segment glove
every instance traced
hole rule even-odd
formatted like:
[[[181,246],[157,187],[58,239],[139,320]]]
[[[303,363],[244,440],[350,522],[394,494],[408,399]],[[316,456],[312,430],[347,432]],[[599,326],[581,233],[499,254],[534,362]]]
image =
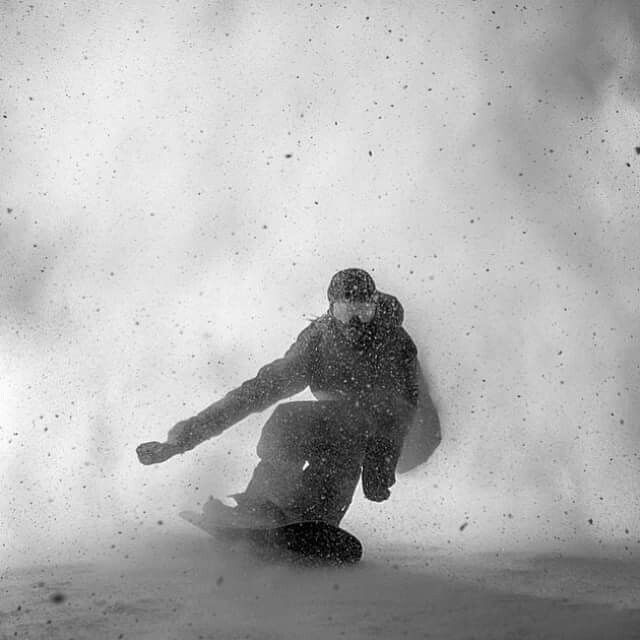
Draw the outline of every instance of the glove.
[[[363,490],[366,498],[371,501],[378,502],[386,501],[390,496],[390,492],[389,488],[378,482],[366,482],[363,474]]]
[[[363,462],[362,477],[363,491],[367,499],[376,502],[386,501],[390,496],[390,488],[395,482],[395,459],[394,452],[395,446],[393,442],[385,438],[377,438],[369,446]]]
[[[140,444],[136,449],[137,456],[140,462],[145,465],[157,464],[163,462],[176,455],[181,454],[190,449],[196,446],[195,431],[196,424],[192,424],[193,420],[191,419],[177,423],[169,432],[166,442],[159,442],[153,441]]]
[[[363,466],[362,481],[362,485],[364,494],[367,499],[376,502],[382,502],[386,500],[390,497],[390,487],[394,482],[389,483],[387,478],[376,466],[366,462]]]
[[[135,449],[141,463],[147,465],[160,463],[176,455],[181,454],[193,448],[205,440],[215,435],[219,435],[224,430],[211,419],[206,420],[203,416],[199,415],[177,423],[168,433],[166,442],[150,442],[142,443]]]
[[[136,449],[137,454],[140,462],[145,465],[157,464],[165,461],[177,454],[182,453],[181,449],[173,444],[157,442],[153,441],[140,444]]]

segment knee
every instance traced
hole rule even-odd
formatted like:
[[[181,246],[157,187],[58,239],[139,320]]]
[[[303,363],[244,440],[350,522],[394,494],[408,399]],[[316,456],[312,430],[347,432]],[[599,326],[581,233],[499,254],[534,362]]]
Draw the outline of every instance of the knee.
[[[314,402],[290,402],[278,405],[264,425],[256,450],[257,454],[261,459],[286,458],[295,457],[300,448],[301,441],[306,433],[304,427],[311,409],[308,405],[314,405]]]

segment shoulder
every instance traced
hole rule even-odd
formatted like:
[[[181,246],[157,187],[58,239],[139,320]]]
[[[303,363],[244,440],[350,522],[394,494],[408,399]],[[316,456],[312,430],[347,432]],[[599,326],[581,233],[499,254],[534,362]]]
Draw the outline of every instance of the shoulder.
[[[402,327],[397,327],[395,339],[399,349],[405,357],[417,357],[417,348],[414,342],[406,330]]]
[[[404,318],[404,308],[398,299],[394,296],[390,294],[378,292],[378,320],[384,333],[395,350],[402,353],[406,357],[417,356],[417,349],[412,339],[402,325]]]
[[[327,331],[331,324],[331,318],[328,313],[324,313],[324,314],[318,317],[313,319],[309,325],[302,331],[303,335],[305,332],[310,335],[319,335]]]
[[[296,339],[296,344],[300,347],[310,347],[317,343],[326,332],[328,330],[330,319],[327,314],[323,314],[323,315],[312,320],[299,334]]]
[[[378,320],[381,324],[389,327],[396,326],[400,327],[402,325],[404,318],[404,308],[398,299],[393,295],[381,292],[377,293]]]

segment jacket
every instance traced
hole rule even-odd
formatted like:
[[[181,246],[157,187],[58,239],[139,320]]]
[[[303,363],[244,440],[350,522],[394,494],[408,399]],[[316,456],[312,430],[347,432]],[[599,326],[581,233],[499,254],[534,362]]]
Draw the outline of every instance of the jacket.
[[[372,337],[365,349],[354,348],[346,340],[334,318],[328,312],[313,321],[300,334],[284,356],[262,367],[255,377],[245,382],[196,416],[197,428],[192,432],[189,447],[223,431],[252,413],[258,412],[309,387],[318,400],[340,400],[357,403],[371,418],[372,430],[363,468],[363,482],[379,482],[388,487],[395,481],[395,469],[400,457],[405,436],[413,423],[423,379],[418,364],[416,346],[402,326],[403,310],[398,300],[389,294],[378,293],[376,317],[372,320]]]

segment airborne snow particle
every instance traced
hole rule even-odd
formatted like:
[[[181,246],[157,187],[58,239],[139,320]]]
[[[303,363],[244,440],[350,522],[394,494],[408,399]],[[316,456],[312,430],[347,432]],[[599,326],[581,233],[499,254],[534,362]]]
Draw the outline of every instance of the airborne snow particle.
[[[461,526],[460,524],[459,530],[462,531],[467,527],[469,523],[468,522],[464,522]]]
[[[55,592],[49,597],[50,601],[54,603],[59,604],[65,601],[67,597],[64,593],[60,592]]]

